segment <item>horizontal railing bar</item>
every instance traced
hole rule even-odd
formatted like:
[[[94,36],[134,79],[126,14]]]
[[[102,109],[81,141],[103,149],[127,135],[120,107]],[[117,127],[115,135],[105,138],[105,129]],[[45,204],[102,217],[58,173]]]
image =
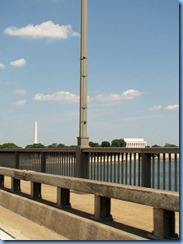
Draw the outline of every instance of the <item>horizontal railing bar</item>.
[[[179,153],[179,147],[167,147],[141,148],[131,148],[119,147],[115,148],[111,147],[104,148],[106,147],[89,147],[85,148],[82,148],[82,152],[86,153],[95,152],[117,153],[123,153],[121,152],[128,153],[126,152],[135,153],[150,153],[154,154],[159,153]],[[34,152],[36,153],[43,152],[47,153],[54,152],[75,152],[77,151],[77,147],[67,147],[63,148],[57,148],[59,149],[53,148],[38,148],[18,149],[0,149],[0,153],[8,153],[6,152],[13,153],[17,152],[24,153],[30,153]]]
[[[103,147],[90,147],[92,148],[87,147],[89,148],[84,148],[81,150],[85,153],[95,152],[115,153],[148,153],[154,154],[163,153],[179,153],[179,148],[160,147],[154,148],[124,148],[120,147],[116,148],[108,147],[107,148]]]
[[[40,153],[42,152],[47,153],[62,152],[76,152],[76,148],[68,147],[64,148],[59,148],[57,149],[53,148],[55,149],[51,148],[50,149],[48,148],[36,148],[20,149],[0,149],[0,153],[8,153],[6,152],[13,153],[17,152],[24,153]]]
[[[13,169],[2,167],[0,167],[0,175],[9,176],[16,179],[20,179],[37,183],[45,184],[67,189],[93,194],[99,196],[117,199],[132,202],[149,206],[156,208],[159,208],[172,211],[179,211],[179,193],[170,191],[160,190],[141,187],[134,186],[120,185],[115,183],[111,183],[91,180],[53,175],[31,171]]]

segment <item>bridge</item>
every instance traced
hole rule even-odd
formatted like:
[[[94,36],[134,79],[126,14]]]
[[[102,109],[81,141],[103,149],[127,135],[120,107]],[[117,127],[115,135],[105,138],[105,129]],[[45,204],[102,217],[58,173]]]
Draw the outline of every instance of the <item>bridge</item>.
[[[86,148],[82,150],[83,155],[78,157],[86,164],[80,168],[89,178],[81,178],[76,175],[77,158],[78,149],[69,148],[60,150],[0,150],[0,206],[32,221],[40,226],[44,227],[66,239],[73,240],[133,240],[166,239],[177,239],[179,232],[179,199],[178,186],[174,177],[178,175],[178,148],[145,149],[109,148]],[[174,188],[169,190],[170,184],[163,179],[158,179],[168,175],[171,177],[170,181]],[[58,165],[56,174],[52,171]],[[162,189],[165,185],[169,189]],[[4,166],[9,161],[8,167]],[[119,171],[123,171],[122,175]]]
[[[38,238],[42,240],[52,239],[57,240],[128,240],[167,239],[178,239],[178,231],[177,227],[179,222],[178,214],[179,210],[179,148],[173,148],[92,148],[88,147],[89,139],[87,133],[87,0],[81,0],[81,35],[80,68],[80,114],[78,143],[76,148],[67,148],[55,150],[29,150],[25,149],[9,150],[0,150],[0,191],[1,225],[9,227],[8,231],[15,229],[21,223],[17,236],[14,231],[15,239],[29,238],[21,232],[28,233],[31,240]],[[6,231],[0,230],[5,238],[12,238],[6,236]],[[144,223],[148,224],[153,222],[147,229]],[[147,218],[143,221],[144,213]],[[34,229],[34,234],[29,232]],[[120,217],[122,212],[124,216]],[[50,198],[46,199],[49,194]]]

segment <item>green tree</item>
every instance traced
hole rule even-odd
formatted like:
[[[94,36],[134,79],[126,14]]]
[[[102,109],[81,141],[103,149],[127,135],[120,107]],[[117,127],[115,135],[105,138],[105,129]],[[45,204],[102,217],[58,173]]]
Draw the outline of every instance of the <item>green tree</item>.
[[[155,144],[151,146],[154,147],[162,147],[160,146],[156,144]]]
[[[165,143],[165,146],[163,147],[178,147],[178,146],[173,144]]]
[[[111,146],[114,147],[126,147],[126,141],[125,143],[124,139],[115,139],[111,142]]]
[[[0,148],[3,149],[9,149],[20,148],[22,148],[13,143],[5,143],[1,145]]]
[[[102,147],[110,147],[110,142],[108,141],[102,141],[101,146]]]
[[[26,148],[45,148],[45,146],[43,144],[39,143],[37,144],[30,144],[25,147]]]
[[[65,147],[65,144],[59,143],[57,146],[57,148],[61,148]]]
[[[72,145],[68,147],[76,148],[78,146],[74,145]]]
[[[99,147],[99,143],[90,141],[89,144],[90,147]]]
[[[53,143],[47,146],[49,148],[57,148],[57,143]]]

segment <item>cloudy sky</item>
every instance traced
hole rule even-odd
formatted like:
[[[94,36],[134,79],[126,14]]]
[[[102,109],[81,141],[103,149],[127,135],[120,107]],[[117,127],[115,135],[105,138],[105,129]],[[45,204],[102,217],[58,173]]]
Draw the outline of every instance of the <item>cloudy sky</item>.
[[[154,144],[163,145],[169,143],[179,144],[179,11],[179,2],[175,0],[88,0],[88,135],[91,141],[100,142],[106,140],[110,141],[116,138],[140,137],[145,138],[150,146]],[[7,142],[13,142],[23,147],[33,143],[34,129],[34,121],[38,121],[38,140],[45,145],[53,143],[63,143],[67,145],[76,144],[79,133],[79,99],[80,53],[80,0],[0,0],[0,100],[1,104],[0,117],[0,144]]]

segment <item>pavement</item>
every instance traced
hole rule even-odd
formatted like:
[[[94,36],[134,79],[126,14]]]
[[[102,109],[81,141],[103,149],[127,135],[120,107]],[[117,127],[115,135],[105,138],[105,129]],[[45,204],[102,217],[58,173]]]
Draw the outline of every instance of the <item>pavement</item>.
[[[140,233],[142,236],[146,234],[146,232],[153,232],[153,208],[146,206],[118,200],[112,198],[111,203],[111,213],[114,221],[110,224],[118,228],[122,226],[123,230],[132,232],[136,234]],[[17,240],[68,240],[64,236],[57,234],[57,233],[35,223],[11,211],[0,206],[0,211],[1,215],[0,220],[0,230],[4,231],[12,237]],[[70,199],[71,204],[73,211],[78,212],[87,213],[88,216],[93,215],[94,211],[94,196],[90,194],[87,194],[79,192],[71,192]],[[56,187],[46,185],[42,185],[42,198],[50,202],[56,203]],[[30,194],[30,182],[21,181],[21,190],[23,193]],[[179,213],[176,213],[176,233],[180,234],[179,233]],[[11,184],[10,179],[11,178],[5,177],[5,187],[10,188]]]
[[[57,234],[58,233],[52,231],[29,220],[7,209],[0,206],[0,211],[1,215],[0,220],[0,239],[3,240],[55,240],[67,240],[67,238],[66,238],[61,235]]]

